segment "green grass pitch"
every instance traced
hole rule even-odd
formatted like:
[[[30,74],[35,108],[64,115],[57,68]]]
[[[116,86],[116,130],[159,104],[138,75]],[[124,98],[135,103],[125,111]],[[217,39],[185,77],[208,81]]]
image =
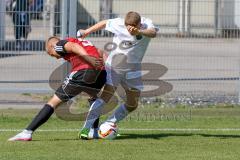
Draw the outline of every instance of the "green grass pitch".
[[[18,132],[14,130],[23,129],[31,120],[38,110],[18,110],[12,109],[4,110],[0,110],[0,160],[44,160],[48,159],[75,160],[90,160],[94,159],[103,160],[120,160],[124,159],[137,160],[225,160],[240,160],[240,108],[236,107],[222,108],[213,107],[204,109],[188,108],[162,109],[150,108],[145,107],[139,109],[126,120],[119,124],[119,132],[121,136],[114,140],[93,140],[85,141],[77,139],[77,129],[81,127],[82,122],[76,121],[63,121],[54,116],[33,135],[33,141],[29,142],[8,142],[7,139]]]

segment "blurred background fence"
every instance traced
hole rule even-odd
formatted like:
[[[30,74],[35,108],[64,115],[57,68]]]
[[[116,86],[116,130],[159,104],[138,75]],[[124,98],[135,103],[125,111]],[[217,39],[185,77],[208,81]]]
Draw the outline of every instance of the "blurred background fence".
[[[163,65],[169,69],[160,79],[168,82],[173,85],[173,90],[167,94],[160,97],[172,103],[196,104],[209,103],[238,103],[240,95],[240,45],[239,41],[240,31],[240,0],[130,0],[18,0],[0,0],[0,92],[5,93],[48,93],[52,91],[48,84],[48,80],[51,73],[55,68],[62,64],[62,61],[57,61],[47,56],[44,52],[44,42],[49,36],[54,35],[63,37],[71,36],[75,36],[76,30],[80,28],[86,28],[104,19],[119,17],[123,17],[127,12],[132,10],[140,13],[143,17],[147,17],[153,20],[154,24],[160,28],[157,38],[152,40],[143,61],[145,63],[155,63]],[[106,43],[110,41],[112,35],[103,31],[90,35],[89,39],[98,47],[103,48]],[[17,24],[13,19],[14,15],[24,13],[29,17],[29,23],[21,23]],[[141,100],[148,103],[160,100],[159,97],[148,97]],[[19,26],[26,29],[18,29],[25,34],[21,38],[16,38],[16,31]],[[17,4],[24,4],[27,1],[24,11],[15,9]],[[152,68],[156,73],[159,68]]]

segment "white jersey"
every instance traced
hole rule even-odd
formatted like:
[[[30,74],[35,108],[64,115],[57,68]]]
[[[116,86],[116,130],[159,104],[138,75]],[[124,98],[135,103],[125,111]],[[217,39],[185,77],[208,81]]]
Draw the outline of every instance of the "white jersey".
[[[144,36],[132,36],[128,31],[124,23],[124,19],[120,18],[117,18],[113,19],[108,19],[106,25],[105,30],[112,32],[114,34],[113,41],[116,45],[116,49],[112,51],[107,59],[106,64],[110,66],[112,66],[112,60],[113,56],[119,54],[123,54],[127,56],[127,62],[130,63],[136,63],[140,64],[146,51],[146,50],[151,38]],[[143,17],[141,19],[141,29],[155,28],[151,20]]]

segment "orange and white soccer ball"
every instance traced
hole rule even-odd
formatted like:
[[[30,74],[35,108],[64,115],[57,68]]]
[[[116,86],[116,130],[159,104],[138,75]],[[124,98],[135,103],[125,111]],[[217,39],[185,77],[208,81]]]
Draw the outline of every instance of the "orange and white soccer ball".
[[[109,139],[111,140],[116,138],[118,133],[118,128],[116,124],[110,122],[106,122],[100,125],[98,133],[99,133],[99,137],[103,139]]]

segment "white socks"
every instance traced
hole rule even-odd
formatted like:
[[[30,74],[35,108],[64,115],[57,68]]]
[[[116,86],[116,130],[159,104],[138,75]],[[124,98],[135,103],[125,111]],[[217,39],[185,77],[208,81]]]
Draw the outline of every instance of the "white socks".
[[[107,120],[107,122],[117,123],[118,122],[123,119],[127,116],[129,112],[126,108],[124,104],[121,104],[114,112]]]
[[[88,128],[90,129],[95,121],[100,115],[102,111],[102,109],[105,104],[105,102],[100,98],[98,98],[91,106],[88,113],[87,118],[83,127],[84,128]],[[129,113],[129,112],[126,108],[124,104],[121,104],[107,120],[107,122],[117,123],[118,122],[125,118]]]
[[[105,104],[105,103],[101,98],[97,98],[99,99],[96,99],[94,103],[91,106],[89,110],[89,112],[87,116],[87,118],[83,127],[84,128],[90,128],[94,125],[93,124],[98,117],[100,116],[102,109]]]

